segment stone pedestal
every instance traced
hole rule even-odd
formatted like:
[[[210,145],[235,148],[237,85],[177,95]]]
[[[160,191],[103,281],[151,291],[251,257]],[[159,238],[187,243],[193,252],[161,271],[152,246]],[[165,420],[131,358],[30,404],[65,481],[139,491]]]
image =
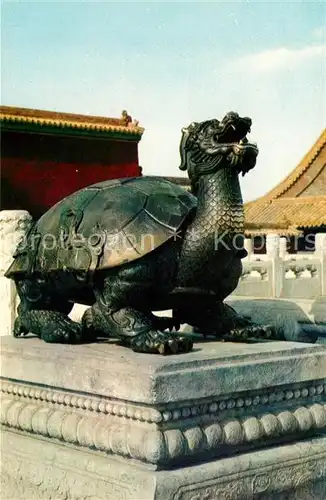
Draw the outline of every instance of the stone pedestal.
[[[137,354],[113,342],[77,346],[49,345],[36,338],[17,339],[5,337],[1,338],[2,379],[2,496],[7,499],[60,499],[207,500],[284,499],[326,499],[326,350],[325,346],[277,342],[249,344],[196,342],[193,352],[185,355],[166,357]]]

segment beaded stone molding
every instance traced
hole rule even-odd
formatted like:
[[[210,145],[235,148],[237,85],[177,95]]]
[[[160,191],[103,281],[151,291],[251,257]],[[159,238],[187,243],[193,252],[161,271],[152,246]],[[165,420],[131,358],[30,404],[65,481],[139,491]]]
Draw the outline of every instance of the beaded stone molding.
[[[254,399],[247,398],[225,399],[222,412],[218,402],[206,403],[188,408],[187,417],[184,409],[161,411],[151,408],[125,404],[99,398],[82,396],[60,390],[51,390],[29,385],[5,381],[2,388],[1,423],[8,427],[49,438],[62,440],[73,445],[88,447],[102,452],[131,458],[159,466],[170,463],[178,463],[189,457],[201,456],[206,453],[215,454],[238,451],[240,447],[263,443],[277,439],[309,433],[318,433],[326,427],[325,385],[318,382],[307,387],[273,393],[276,401],[284,400],[289,402],[288,406],[264,406],[263,402],[249,414],[245,412],[238,416],[233,416],[225,411],[243,401],[242,410],[246,403],[253,410]]]
[[[54,388],[46,388],[9,381],[0,377],[0,392],[8,394],[16,395],[34,400],[44,401],[82,410],[86,410],[123,417],[150,423],[157,423],[175,421],[207,415],[238,410],[242,413],[247,409],[250,413],[252,407],[263,411],[271,405],[279,405],[293,403],[297,405],[326,400],[326,380],[319,380],[297,386],[280,386],[276,388],[271,388],[267,391],[252,391],[232,397],[222,397],[207,401],[191,402],[187,405],[165,404],[163,408],[155,408],[143,405],[139,405],[129,402],[90,395],[82,395]]]

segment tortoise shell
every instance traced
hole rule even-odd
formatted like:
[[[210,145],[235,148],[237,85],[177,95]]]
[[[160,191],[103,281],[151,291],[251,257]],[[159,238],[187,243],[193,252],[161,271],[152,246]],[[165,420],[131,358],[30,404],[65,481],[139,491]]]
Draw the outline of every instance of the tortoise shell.
[[[177,234],[186,218],[197,206],[197,199],[181,187],[160,177],[145,177],[119,179],[106,181],[89,186],[66,197],[51,208],[35,223],[27,237],[17,248],[14,261],[6,273],[7,278],[19,273],[32,274],[36,273],[45,274],[49,272],[59,270],[89,272],[111,268],[137,259],[154,250]]]

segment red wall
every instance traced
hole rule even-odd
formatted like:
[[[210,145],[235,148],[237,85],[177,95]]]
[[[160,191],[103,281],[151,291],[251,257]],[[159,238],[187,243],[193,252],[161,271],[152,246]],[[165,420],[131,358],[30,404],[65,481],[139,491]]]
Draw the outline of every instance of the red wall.
[[[138,151],[137,142],[117,141],[106,139],[91,139],[83,137],[62,137],[46,135],[10,132],[3,132],[1,148],[1,209],[24,209],[29,211],[34,217],[38,217],[58,201],[71,193],[88,185],[105,180],[114,178],[140,176],[140,169],[138,165]]]

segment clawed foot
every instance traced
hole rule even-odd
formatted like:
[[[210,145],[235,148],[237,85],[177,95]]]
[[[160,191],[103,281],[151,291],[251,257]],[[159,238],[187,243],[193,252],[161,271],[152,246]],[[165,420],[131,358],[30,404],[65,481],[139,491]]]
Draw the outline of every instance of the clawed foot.
[[[223,335],[222,339],[223,341],[240,342],[244,342],[250,339],[263,339],[276,340],[277,336],[275,328],[271,325],[251,325],[243,327],[231,329],[227,334]]]
[[[130,345],[133,351],[137,352],[146,353],[166,355],[171,354],[186,353],[192,350],[193,344],[192,340],[189,338],[173,334],[169,334],[152,330],[145,333],[140,334],[132,339]]]
[[[82,334],[82,330],[81,325],[72,321],[68,316],[60,312],[44,310],[36,310],[34,311],[28,311],[23,314],[23,316],[18,316],[15,321],[14,332],[14,336],[17,337],[31,333],[36,335],[48,343],[78,343],[84,340]]]
[[[82,337],[82,332],[81,325],[72,321],[68,317],[64,316],[60,313],[52,312],[56,317],[51,318],[51,322],[50,322],[42,328],[41,337],[45,342],[52,343],[65,343],[70,344],[79,343],[83,340]]]
[[[190,352],[193,346],[192,340],[186,337],[173,333],[164,332],[160,330],[166,329],[179,328],[180,326],[175,319],[167,317],[158,317],[151,313],[146,313],[129,308],[124,308],[114,311],[107,310],[98,304],[94,304],[91,308],[86,310],[83,317],[82,322],[84,332],[93,330],[98,333],[98,336],[102,336],[120,339],[124,344],[136,352],[143,353],[160,354],[164,355]]]
[[[232,307],[224,303],[217,303],[214,308],[202,312],[203,319],[202,324],[198,324],[196,331],[206,336],[210,335],[223,341],[240,342],[245,342],[251,339],[282,340],[279,332],[271,325],[261,325],[253,323],[253,322],[237,313]]]
[[[74,324],[68,324],[63,322],[57,325],[52,328],[48,328],[44,330],[41,337],[45,342],[52,343],[62,343],[73,344],[82,342],[82,335],[80,325]]]

